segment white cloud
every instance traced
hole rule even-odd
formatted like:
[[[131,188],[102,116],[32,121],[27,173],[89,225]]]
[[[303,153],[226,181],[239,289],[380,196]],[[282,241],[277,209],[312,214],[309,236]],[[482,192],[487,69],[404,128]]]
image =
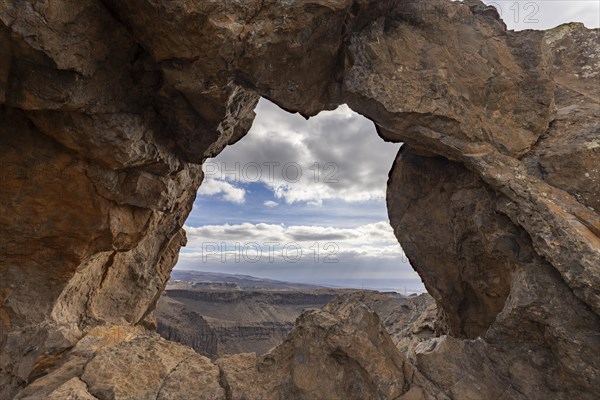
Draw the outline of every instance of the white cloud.
[[[391,257],[400,260],[405,257],[398,243],[388,222],[383,221],[350,228],[346,228],[300,225],[294,226],[286,226],[282,224],[248,223],[233,225],[228,224],[197,227],[185,227],[188,239],[188,243],[185,252],[194,253],[210,250],[208,256],[219,259],[221,251],[237,251],[236,247],[242,248],[247,246],[248,251],[258,250],[256,244],[266,257],[271,248],[282,249],[287,246],[301,248],[305,254],[313,254],[317,251],[332,253],[341,254],[379,258],[387,258]],[[215,244],[218,249],[218,254],[214,252]]]
[[[275,207],[279,205],[280,204],[276,202],[271,200],[268,200],[263,203],[264,206],[271,208]]]
[[[325,111],[307,121],[298,114],[291,114],[262,98],[256,109],[257,115],[250,131],[243,139],[233,146],[228,147],[218,156],[204,164],[205,176],[230,182],[261,182],[271,189],[276,199],[280,199],[289,204],[302,202],[320,205],[324,200],[337,199],[353,202],[384,198],[388,173],[400,145],[384,142],[377,134],[373,123],[344,105],[333,111]]]
[[[497,8],[501,16],[509,29],[520,30],[528,29],[543,30],[552,28],[564,23],[571,22],[582,22],[589,28],[596,28],[600,27],[600,2],[592,0],[539,0],[535,1],[527,0],[483,0],[487,5],[491,5]]]
[[[195,228],[187,227],[188,245],[181,253],[177,268],[207,271],[237,273],[282,280],[353,287],[390,288],[401,291],[407,287],[409,291],[422,292],[424,288],[418,276],[411,267],[395,237],[389,223],[383,221],[350,228],[300,225],[290,226],[274,224],[258,224],[246,223],[234,225],[229,224],[206,226]]]
[[[222,194],[222,199],[233,203],[240,204],[245,203],[245,191],[243,188],[237,187],[227,181],[211,178],[207,178],[202,184],[198,193],[202,195],[217,195]]]

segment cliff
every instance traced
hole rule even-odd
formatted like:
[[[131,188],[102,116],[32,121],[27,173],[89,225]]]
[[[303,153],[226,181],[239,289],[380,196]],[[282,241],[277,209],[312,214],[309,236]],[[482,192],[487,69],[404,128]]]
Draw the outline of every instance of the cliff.
[[[159,301],[155,312],[157,323],[157,332],[164,338],[188,345],[201,354],[214,359],[221,355],[252,352],[263,354],[283,341],[294,326],[295,319],[307,308],[319,308],[331,300],[337,293],[333,290],[323,289],[316,291],[291,291],[245,290],[237,289],[224,290],[207,289],[194,285],[187,288],[177,288],[177,284],[169,285]]]

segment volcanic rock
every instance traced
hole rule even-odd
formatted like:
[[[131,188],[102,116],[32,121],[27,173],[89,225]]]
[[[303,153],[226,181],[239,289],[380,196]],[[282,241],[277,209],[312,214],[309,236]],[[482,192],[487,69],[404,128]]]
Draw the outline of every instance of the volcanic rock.
[[[183,225],[202,179],[201,163],[241,138],[250,127],[259,95],[307,117],[345,103],[374,122],[383,139],[405,143],[391,172],[387,203],[395,233],[437,303],[449,337],[415,347],[416,366],[438,389],[409,380],[404,359],[388,351],[390,339],[376,332],[376,318],[358,310],[354,319],[343,309],[305,315],[299,326],[321,326],[330,342],[313,333],[303,339],[300,328],[272,357],[282,368],[264,388],[266,394],[347,395],[352,381],[368,396],[429,396],[437,390],[452,398],[595,398],[599,397],[600,219],[598,212],[598,32],[573,23],[548,31],[509,32],[494,9],[477,0],[385,1],[356,0],[258,1],[127,0],[4,0],[0,2],[0,348],[0,398],[8,398],[64,373],[52,397],[68,395],[90,396],[169,396],[184,389],[167,379],[170,374],[213,382],[216,370],[197,355],[149,334],[99,351],[82,376],[64,371],[82,367],[72,352],[96,329],[154,327],[153,311],[186,240]],[[309,368],[291,355],[315,357],[327,383],[318,387],[308,380]],[[143,388],[127,386],[126,359],[143,369]],[[362,350],[342,347],[353,342],[338,329],[342,325],[369,343]],[[134,359],[146,351],[166,353],[154,360]],[[297,367],[299,372],[290,380],[280,372]],[[207,392],[221,397],[219,386],[207,384]],[[445,366],[445,371],[432,369],[428,357]],[[361,333],[349,326],[355,323],[368,331]]]

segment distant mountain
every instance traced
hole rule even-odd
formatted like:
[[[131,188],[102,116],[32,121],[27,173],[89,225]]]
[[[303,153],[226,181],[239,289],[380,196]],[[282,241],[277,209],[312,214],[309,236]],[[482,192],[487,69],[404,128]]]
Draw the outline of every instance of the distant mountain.
[[[212,358],[227,354],[251,352],[264,353],[282,341],[294,326],[294,322],[304,309],[321,307],[340,293],[345,293],[346,289],[332,289],[313,285],[292,283],[249,276],[207,272],[174,270],[156,309],[157,332],[167,339],[179,342],[190,346],[200,353]]]
[[[166,339],[176,341],[190,346],[200,353],[214,359],[222,355],[252,352],[263,354],[284,340],[293,327],[296,319],[304,310],[319,308],[340,295],[353,296],[374,296],[377,292],[343,288],[334,288],[266,279],[245,275],[181,270],[174,270],[165,291],[158,302],[156,310],[157,324],[157,332]],[[405,297],[396,293],[380,294],[381,299],[386,299],[392,304],[403,304]]]
[[[189,287],[197,289],[236,289],[271,290],[312,290],[325,288],[324,286],[280,281],[246,275],[220,273],[183,270],[172,270],[170,281],[167,288],[180,288]]]

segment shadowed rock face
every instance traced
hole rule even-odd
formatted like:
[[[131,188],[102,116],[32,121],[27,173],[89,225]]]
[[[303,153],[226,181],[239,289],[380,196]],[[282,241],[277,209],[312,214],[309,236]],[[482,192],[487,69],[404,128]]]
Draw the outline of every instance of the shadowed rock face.
[[[494,9],[475,1],[371,1],[367,0],[257,1],[66,0],[44,1],[3,0],[0,5],[0,291],[0,397],[4,398],[64,362],[64,354],[97,325],[152,326],[151,314],[186,238],[182,227],[202,178],[200,163],[242,137],[250,127],[258,95],[307,116],[345,103],[375,122],[383,139],[406,142],[392,170],[388,198],[391,217],[397,236],[440,307],[453,337],[417,352],[417,363],[450,398],[479,398],[473,387],[496,388],[515,381],[516,392],[499,392],[505,398],[573,398],[594,398],[598,387],[600,287],[600,223],[598,215],[598,31],[570,24],[548,32],[507,32]],[[437,375],[425,360],[433,354],[451,366],[466,365],[464,374]],[[490,360],[499,360],[477,387],[477,363],[487,350],[501,354]],[[111,387],[93,386],[93,395],[103,399],[123,390],[116,378]],[[81,379],[66,382],[56,396],[83,388]],[[532,350],[532,360],[510,356]],[[410,385],[395,393],[393,384],[385,393],[408,394]],[[338,388],[355,379],[345,374]],[[439,249],[432,250],[431,240],[439,240]],[[533,366],[543,371],[529,375]],[[480,336],[477,342],[461,340]],[[304,318],[309,325],[320,321]]]
[[[405,144],[398,154],[388,182],[388,211],[395,233],[413,265],[436,300],[453,336],[484,340],[458,342],[450,338],[417,349],[416,366],[434,382],[450,391],[476,388],[475,382],[484,382],[489,392],[476,392],[475,398],[500,396],[504,384],[490,382],[490,376],[503,378],[527,398],[543,398],[542,391],[547,397],[564,398],[575,395],[580,398],[595,398],[598,390],[587,385],[600,382],[600,366],[595,357],[586,357],[581,354],[600,354],[600,322],[594,303],[588,304],[578,296],[578,287],[559,275],[555,259],[541,257],[532,240],[540,240],[526,231],[526,216],[517,217],[514,201],[461,164],[427,154]],[[555,87],[557,114],[549,128],[522,159],[527,173],[553,185],[543,196],[550,196],[558,188],[565,190],[593,213],[600,193],[597,158],[600,153],[597,143],[600,131],[598,120],[599,98],[588,91],[594,87],[599,88],[597,54],[590,49],[598,46],[590,41],[599,31],[589,31],[577,23],[559,27],[545,33],[545,39],[556,56],[554,63],[557,83]],[[459,363],[468,378],[458,386],[441,371],[447,359]],[[491,360],[490,371],[481,371],[483,357]],[[574,264],[569,264],[568,275],[581,273]],[[535,386],[534,381],[546,382],[543,389]],[[599,264],[594,262],[592,272],[598,273]],[[596,225],[592,225],[590,235],[593,240]]]

